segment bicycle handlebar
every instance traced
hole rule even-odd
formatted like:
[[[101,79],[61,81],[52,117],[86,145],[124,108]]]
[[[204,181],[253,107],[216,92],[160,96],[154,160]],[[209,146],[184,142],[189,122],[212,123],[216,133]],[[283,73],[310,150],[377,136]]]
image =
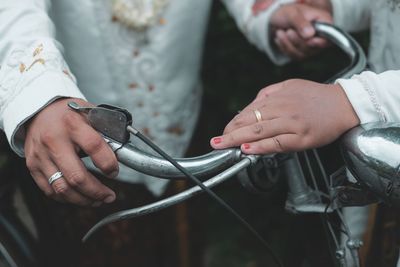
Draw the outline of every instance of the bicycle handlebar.
[[[110,146],[113,148],[119,161],[125,165],[140,172],[157,177],[172,179],[182,177],[182,174],[171,164],[167,161],[159,157],[151,155],[138,149],[129,143],[121,147],[121,144],[109,141]],[[366,57],[361,47],[350,35],[338,28],[329,24],[318,22],[314,23],[317,35],[328,39],[344,51],[350,59],[350,65],[345,69],[330,79],[329,82],[332,82],[338,78],[347,78],[364,70],[366,65]],[[240,160],[242,156],[240,149],[234,148],[232,149],[213,151],[207,154],[198,157],[177,159],[178,163],[185,167],[190,172],[199,177],[204,176],[213,175],[227,168]]]
[[[208,187],[212,187],[217,185],[258,161],[259,156],[251,155],[242,155],[241,151],[237,148],[215,151],[198,157],[177,159],[178,163],[184,167],[190,172],[197,176],[211,175],[217,173],[220,173],[203,184]],[[171,164],[165,160],[142,151],[135,147],[130,142],[124,145],[106,138],[107,141],[114,151],[119,161],[131,168],[143,173],[162,178],[166,178],[170,179],[182,176],[180,172]],[[362,49],[358,44],[351,36],[334,26],[323,23],[315,22],[314,24],[318,35],[328,39],[342,49],[349,57],[351,62],[349,66],[338,74],[331,78],[329,82],[333,81],[338,77],[347,78],[364,70],[366,65],[366,58]],[[173,205],[189,198],[195,195],[201,191],[199,187],[195,187],[163,200],[141,207],[112,214],[108,216],[99,222],[85,235],[84,241],[100,227],[108,223],[124,219],[131,218],[155,212],[169,206]],[[302,184],[297,180],[305,178],[293,177],[292,183],[288,184],[296,189],[296,196],[302,197],[308,188],[305,184]],[[307,208],[311,207],[313,211],[322,209],[317,205],[308,205]],[[262,156],[267,157],[275,158],[277,154]]]

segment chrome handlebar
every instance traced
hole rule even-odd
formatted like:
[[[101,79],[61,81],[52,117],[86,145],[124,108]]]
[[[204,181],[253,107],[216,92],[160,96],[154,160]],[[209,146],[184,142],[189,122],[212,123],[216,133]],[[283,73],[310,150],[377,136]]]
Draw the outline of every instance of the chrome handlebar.
[[[177,159],[177,162],[184,167],[190,172],[198,177],[216,175],[203,183],[206,187],[212,187],[217,185],[244,170],[250,166],[255,166],[259,159],[263,159],[263,161],[282,161],[279,154],[275,154],[260,156],[242,154],[239,148],[215,151],[198,157]],[[140,172],[157,177],[171,179],[178,178],[182,176],[180,172],[168,161],[156,156],[151,155],[139,149],[129,142],[123,145],[119,142],[105,138],[115,153],[119,161],[125,165]],[[338,77],[346,78],[351,76],[364,70],[366,66],[366,58],[362,49],[352,37],[343,31],[331,25],[315,21],[314,25],[318,35],[328,39],[339,47],[347,54],[350,59],[349,67],[332,77],[329,82],[333,81]],[[106,224],[123,219],[131,218],[155,212],[185,200],[195,195],[202,190],[196,186],[185,191],[173,196],[145,206],[112,214],[108,216],[99,222],[89,231],[84,240],[100,227]],[[327,211],[320,205],[315,203],[313,196],[310,202],[302,196],[309,194],[309,189],[306,184],[303,177],[297,176],[289,177],[289,190],[293,199],[300,199],[307,204],[304,209],[304,205],[299,208],[293,207],[297,210],[307,212],[322,212]],[[294,160],[292,156],[285,166],[293,172],[301,172],[298,168],[289,164]],[[252,171],[245,174],[251,176]],[[105,127],[106,131],[111,129],[109,127]],[[294,202],[294,206],[298,205]]]
[[[156,177],[172,179],[181,177],[182,175],[174,166],[164,159],[149,154],[140,150],[129,143],[122,146],[118,143],[109,140],[109,145],[113,148],[119,161],[125,165],[140,172]],[[350,59],[350,65],[345,69],[330,79],[331,83],[339,77],[346,78],[351,76],[364,70],[366,66],[366,57],[361,47],[350,35],[338,28],[329,24],[319,22],[315,22],[314,25],[318,35],[328,39],[339,47],[347,54]],[[178,162],[196,176],[207,176],[215,174],[231,166],[243,157],[241,153],[240,149],[234,148],[232,149],[213,151],[207,154],[198,157],[177,159]]]
[[[174,167],[171,163],[164,159],[150,154],[140,150],[129,143],[121,147],[121,145],[112,141],[108,141],[109,144],[115,152],[119,162],[139,172],[160,178],[175,179],[182,178],[182,173]],[[226,150],[213,151],[207,154],[198,157],[188,158],[176,159],[177,162],[195,176],[203,177],[212,175],[228,168],[241,159],[241,151],[238,149],[224,149]]]

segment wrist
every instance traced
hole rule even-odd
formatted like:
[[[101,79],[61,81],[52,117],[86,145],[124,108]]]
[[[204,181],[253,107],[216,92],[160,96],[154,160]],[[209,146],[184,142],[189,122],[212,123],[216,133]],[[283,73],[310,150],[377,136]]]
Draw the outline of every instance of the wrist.
[[[332,87],[337,93],[339,98],[338,104],[339,102],[341,112],[343,112],[342,127],[341,127],[343,131],[344,132],[359,125],[360,124],[360,120],[355,110],[347,96],[347,95],[343,88],[340,84],[336,83],[328,86]]]

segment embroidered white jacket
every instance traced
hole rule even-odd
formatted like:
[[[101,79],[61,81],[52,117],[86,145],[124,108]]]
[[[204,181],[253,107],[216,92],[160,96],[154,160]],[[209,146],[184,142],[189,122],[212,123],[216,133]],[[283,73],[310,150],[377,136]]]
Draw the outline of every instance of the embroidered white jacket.
[[[203,41],[206,28],[211,0],[191,1],[172,0],[163,15],[164,21],[147,32],[148,44],[141,43],[142,35],[129,29],[117,22],[111,16],[111,0],[88,0],[82,1],[60,0],[56,1],[44,0],[1,0],[0,8],[0,126],[5,132],[14,151],[22,156],[25,135],[24,123],[51,102],[60,97],[71,97],[84,98],[96,104],[108,103],[127,108],[134,116],[135,125],[174,156],[182,156],[190,140],[199,110],[201,91],[199,75]],[[224,0],[226,5],[234,16],[239,26],[246,34],[251,42],[263,50],[268,51],[268,21],[271,11],[265,12],[254,18],[251,11],[253,0]],[[166,181],[151,179],[121,166],[119,178],[145,182],[154,193],[161,193]]]

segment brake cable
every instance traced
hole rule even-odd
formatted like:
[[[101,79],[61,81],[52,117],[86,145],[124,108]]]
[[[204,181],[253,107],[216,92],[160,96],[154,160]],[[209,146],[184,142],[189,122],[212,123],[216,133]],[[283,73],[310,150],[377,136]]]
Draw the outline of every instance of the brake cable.
[[[114,140],[121,144],[121,147],[128,142],[131,134],[137,137],[162,157],[169,162],[181,172],[187,178],[193,182],[239,221],[243,227],[247,229],[254,237],[258,239],[267,250],[275,262],[280,267],[285,267],[275,252],[266,240],[240,215],[227,203],[185,168],[165,152],[151,140],[144,135],[132,126],[132,116],[129,111],[115,106],[103,104],[97,106],[87,107],[83,107],[75,102],[69,102],[68,105],[73,111],[86,113],[88,117],[88,120],[92,127],[106,137]],[[84,242],[88,237],[87,235],[83,239]]]
[[[265,248],[266,248],[273,259],[279,267],[284,267],[281,261],[275,252],[266,240],[259,234],[256,229],[240,215],[226,202],[210,189],[207,187],[197,178],[170,156],[165,152],[158,146],[148,138],[136,129],[129,125],[125,129],[132,134],[137,137],[151,148],[161,156],[168,161],[186,176],[186,177],[197,185],[213,199],[238,220],[244,228],[246,228],[254,237],[260,241]]]

